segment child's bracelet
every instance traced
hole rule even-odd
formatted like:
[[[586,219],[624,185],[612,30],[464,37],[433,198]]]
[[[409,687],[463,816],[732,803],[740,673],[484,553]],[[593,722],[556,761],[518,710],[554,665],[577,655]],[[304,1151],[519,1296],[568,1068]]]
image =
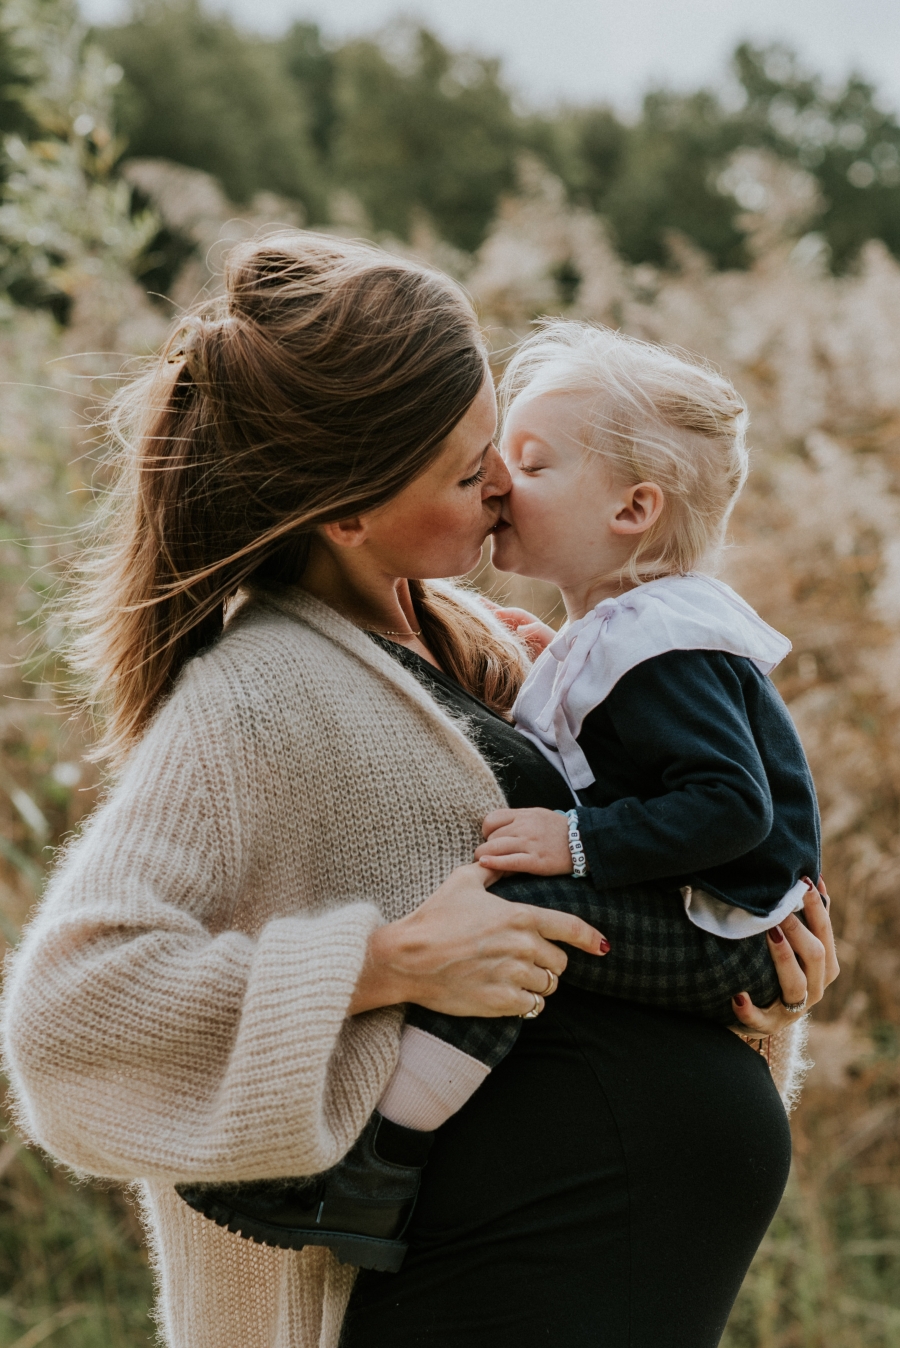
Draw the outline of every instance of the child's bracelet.
[[[579,832],[577,809],[571,809],[565,813],[568,829],[568,845],[572,861],[573,868],[572,873],[574,878],[586,878],[588,871],[587,860]]]

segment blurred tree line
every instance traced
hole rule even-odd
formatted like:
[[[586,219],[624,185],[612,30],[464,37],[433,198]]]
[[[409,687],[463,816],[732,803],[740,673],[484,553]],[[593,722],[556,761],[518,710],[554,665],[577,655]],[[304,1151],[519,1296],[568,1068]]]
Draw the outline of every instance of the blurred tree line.
[[[749,259],[741,212],[758,208],[759,185],[728,173],[729,157],[740,147],[763,147],[815,175],[821,194],[821,211],[813,226],[825,241],[834,271],[846,271],[867,239],[880,238],[900,256],[900,123],[880,105],[875,89],[855,75],[837,88],[805,70],[795,55],[781,46],[740,45],[733,56],[734,98],[707,89],[685,94],[656,90],[646,94],[639,117],[629,122],[604,103],[540,113],[523,107],[506,84],[498,61],[451,50],[425,28],[399,23],[375,38],[330,43],[314,23],[296,23],[275,40],[243,32],[228,17],[205,9],[200,0],[134,0],[128,20],[90,33],[123,75],[113,92],[113,118],[124,156],[160,158],[208,171],[238,205],[266,190],[301,203],[311,224],[333,221],[336,201],[350,193],[360,205],[372,232],[406,237],[423,217],[447,241],[468,252],[478,248],[501,197],[514,186],[520,154],[535,153],[560,177],[571,199],[605,216],[615,245],[630,262],[666,264],[672,232],[688,237],[721,268],[745,266]],[[28,109],[28,77],[5,30],[0,33],[0,130],[27,139],[35,130]],[[0,15],[13,11],[17,0],[0,0]],[[37,0],[48,11],[63,0]]]
[[[837,269],[847,267],[865,239],[879,237],[900,254],[900,125],[878,105],[875,89],[856,77],[835,90],[804,70],[788,50],[740,45],[732,60],[743,104],[733,108],[711,91],[681,94],[650,92],[633,124],[602,104],[538,115],[519,108],[495,60],[451,51],[426,29],[399,26],[379,39],[328,44],[315,24],[297,23],[276,41],[243,34],[226,17],[205,11],[198,0],[136,0],[130,20],[96,35],[125,72],[117,101],[118,123],[133,155],[163,157],[212,172],[238,203],[265,189],[302,200],[312,221],[328,219],[330,195],[337,186],[357,195],[376,230],[407,236],[416,212],[426,212],[443,238],[468,251],[477,247],[503,193],[513,185],[517,154],[536,150],[561,178],[572,196],[607,217],[620,250],[633,262],[664,262],[667,231],[680,230],[724,267],[747,261],[733,196],[719,178],[730,153],[740,146],[764,146],[812,171],[820,183],[825,206],[819,223]]]

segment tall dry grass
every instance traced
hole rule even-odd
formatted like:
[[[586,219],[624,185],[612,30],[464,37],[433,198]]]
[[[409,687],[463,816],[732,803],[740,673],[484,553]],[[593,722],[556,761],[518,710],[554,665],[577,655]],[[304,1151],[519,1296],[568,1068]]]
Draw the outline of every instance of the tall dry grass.
[[[822,799],[827,874],[844,973],[813,1017],[814,1069],[793,1123],[796,1162],[789,1192],[748,1278],[726,1334],[727,1348],[892,1348],[900,1343],[900,914],[898,910],[900,753],[900,266],[875,245],[867,250],[855,274],[837,279],[826,273],[817,237],[808,231],[809,185],[757,155],[741,164],[766,190],[766,207],[750,221],[756,264],[750,273],[715,273],[682,241],[672,239],[672,269],[628,268],[614,255],[598,219],[567,206],[558,185],[534,165],[524,165],[520,194],[506,203],[478,257],[453,256],[423,231],[415,246],[460,274],[478,302],[498,359],[541,313],[569,313],[702,353],[729,371],[752,405],[754,470],[735,520],[724,573],[795,646],[778,679],[806,744]],[[54,846],[91,808],[98,785],[81,752],[88,727],[60,703],[51,633],[40,636],[40,604],[73,543],[72,529],[90,506],[94,468],[84,410],[103,395],[106,374],[156,339],[161,321],[129,281],[123,259],[116,271],[79,273],[74,327],[61,334],[48,318],[5,309],[0,315],[0,886],[0,920],[10,943],[36,897]],[[127,1348],[149,1341],[149,1279],[132,1211],[120,1194],[78,1185],[19,1145],[11,1131],[0,1153],[0,1346],[26,1348],[48,1341],[84,1348]],[[546,587],[511,584],[484,567],[479,582],[552,615],[557,597]]]

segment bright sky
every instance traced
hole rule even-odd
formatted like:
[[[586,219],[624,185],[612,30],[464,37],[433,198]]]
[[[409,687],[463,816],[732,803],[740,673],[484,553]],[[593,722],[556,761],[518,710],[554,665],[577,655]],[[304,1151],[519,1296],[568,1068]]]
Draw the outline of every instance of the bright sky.
[[[259,0],[212,0],[216,7],[225,8],[244,26],[275,34],[297,18],[318,21],[326,34],[338,37],[372,32],[399,14],[421,19],[455,46],[466,46],[502,57],[509,79],[531,103],[608,100],[625,109],[634,109],[644,89],[656,82],[683,89],[720,80],[729,53],[740,39],[784,40],[796,47],[810,65],[837,79],[856,67],[882,89],[886,102],[900,110],[900,3],[896,0],[711,0]],[[123,12],[122,0],[81,0],[88,19],[101,23]]]

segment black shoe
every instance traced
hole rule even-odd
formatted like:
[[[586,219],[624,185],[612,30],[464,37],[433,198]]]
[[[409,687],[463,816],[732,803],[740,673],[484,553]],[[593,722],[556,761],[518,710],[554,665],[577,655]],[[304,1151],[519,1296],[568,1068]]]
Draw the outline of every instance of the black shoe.
[[[396,1272],[401,1267],[408,1245],[401,1240],[411,1218],[418,1193],[421,1174],[435,1134],[406,1128],[392,1122],[375,1112],[350,1152],[332,1169],[308,1178],[222,1184],[178,1184],[175,1190],[188,1205],[232,1232],[266,1245],[298,1250],[308,1245],[328,1246],[341,1262],[376,1271]]]

